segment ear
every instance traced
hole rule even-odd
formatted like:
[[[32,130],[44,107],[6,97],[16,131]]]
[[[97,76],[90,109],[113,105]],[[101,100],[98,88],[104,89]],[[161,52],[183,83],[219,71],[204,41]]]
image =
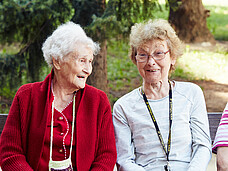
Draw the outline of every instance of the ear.
[[[171,59],[171,65],[175,65],[176,61],[176,59]]]
[[[52,57],[53,65],[55,69],[60,70],[61,66],[60,68],[61,64],[60,66],[60,61],[55,59],[56,58]]]

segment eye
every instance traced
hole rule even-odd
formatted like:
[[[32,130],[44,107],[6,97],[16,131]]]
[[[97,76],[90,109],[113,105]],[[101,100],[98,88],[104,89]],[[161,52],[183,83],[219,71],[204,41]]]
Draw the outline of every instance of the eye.
[[[158,56],[163,55],[165,53],[162,51],[157,51],[153,53],[155,54],[153,55]]]
[[[163,51],[156,51],[158,52],[154,52],[157,54],[163,54]]]
[[[85,59],[81,58],[78,60],[81,62],[85,62]]]
[[[137,54],[142,57],[147,57],[149,55],[142,53]]]

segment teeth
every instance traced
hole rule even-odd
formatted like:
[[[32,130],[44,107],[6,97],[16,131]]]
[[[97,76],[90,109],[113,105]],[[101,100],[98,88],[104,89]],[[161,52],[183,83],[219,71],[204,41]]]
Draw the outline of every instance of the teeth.
[[[155,70],[148,70],[146,71],[154,72],[158,71],[158,69],[153,69]]]

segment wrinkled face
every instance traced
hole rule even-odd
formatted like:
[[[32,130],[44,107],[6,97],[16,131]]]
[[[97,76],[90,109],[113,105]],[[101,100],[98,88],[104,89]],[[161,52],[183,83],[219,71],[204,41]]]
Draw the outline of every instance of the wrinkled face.
[[[76,52],[70,53],[64,57],[62,62],[60,62],[59,67],[55,67],[58,71],[59,79],[62,79],[61,83],[62,82],[66,88],[77,90],[82,89],[85,87],[86,81],[89,75],[91,74],[92,70],[93,53],[92,49],[87,47],[86,45],[81,44],[77,45],[77,50],[74,51]]]
[[[136,56],[137,66],[138,70],[143,79],[144,83],[156,83],[160,81],[164,81],[168,80],[168,76],[171,64],[175,65],[175,60],[171,59],[169,49],[166,41],[164,40],[155,39],[146,42],[140,46],[137,50],[137,54],[140,58],[144,56],[149,57],[144,61],[139,58],[138,57],[138,61]],[[161,57],[162,58],[158,59],[160,55]]]

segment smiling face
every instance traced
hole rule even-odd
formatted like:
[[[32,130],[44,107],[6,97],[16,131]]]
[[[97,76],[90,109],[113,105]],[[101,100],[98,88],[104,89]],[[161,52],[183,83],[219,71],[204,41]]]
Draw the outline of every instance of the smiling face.
[[[155,39],[146,42],[140,46],[137,50],[137,55],[142,55],[147,54],[145,55],[150,55],[148,59],[144,62],[141,62],[137,61],[137,67],[139,72],[143,79],[143,82],[147,84],[155,84],[159,82],[160,81],[168,81],[168,76],[171,64],[173,65],[175,64],[175,60],[171,59],[170,54],[171,53],[166,53],[164,58],[160,60],[155,60],[152,56],[156,55],[155,54],[167,52],[169,49],[166,41],[161,40],[157,39]]]
[[[63,61],[59,62],[60,61],[53,60],[53,62],[56,72],[58,78],[57,81],[64,87],[68,89],[76,91],[77,90],[82,89],[85,87],[86,81],[89,75],[91,74],[92,70],[93,53],[92,49],[82,44],[76,45],[78,50],[74,50],[76,51],[71,53],[64,57]]]

